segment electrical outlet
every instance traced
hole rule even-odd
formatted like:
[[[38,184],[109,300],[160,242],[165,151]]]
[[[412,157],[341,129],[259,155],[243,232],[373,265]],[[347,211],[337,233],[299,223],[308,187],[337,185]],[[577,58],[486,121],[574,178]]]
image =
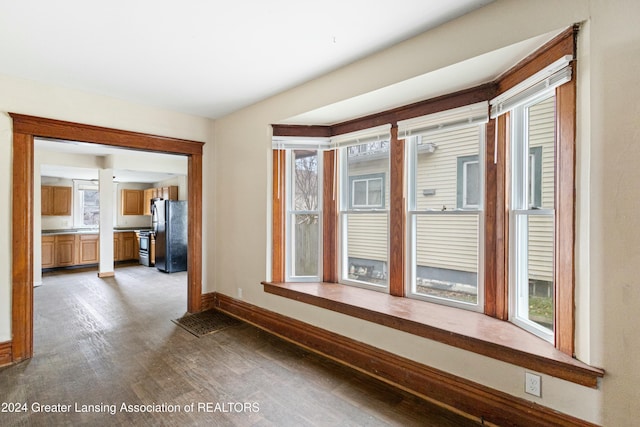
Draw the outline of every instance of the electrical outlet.
[[[525,374],[525,392],[534,396],[541,397],[541,376],[531,373],[527,372]]]
[[[243,292],[242,288],[237,288],[237,295],[239,299],[242,299],[243,297]]]

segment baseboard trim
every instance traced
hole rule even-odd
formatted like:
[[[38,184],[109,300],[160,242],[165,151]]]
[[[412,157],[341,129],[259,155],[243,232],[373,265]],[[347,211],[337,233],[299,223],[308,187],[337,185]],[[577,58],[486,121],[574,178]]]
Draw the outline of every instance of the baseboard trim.
[[[12,350],[12,342],[10,341],[6,341],[8,342],[4,342],[0,343],[0,367],[8,365],[12,363],[13,363]]]
[[[113,277],[115,276],[115,272],[99,272],[98,275],[99,278],[104,278]]]
[[[534,403],[430,367],[340,335],[227,296],[219,293],[203,294],[203,307],[213,308],[236,317],[295,344],[407,391],[413,394],[481,422],[507,426],[511,425],[544,426],[596,426],[577,418]]]

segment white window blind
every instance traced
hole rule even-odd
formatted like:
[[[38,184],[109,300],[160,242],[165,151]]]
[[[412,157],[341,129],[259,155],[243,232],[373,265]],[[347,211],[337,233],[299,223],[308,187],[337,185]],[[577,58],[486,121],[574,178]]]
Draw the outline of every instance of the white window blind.
[[[478,103],[443,111],[398,122],[398,139],[406,139],[412,136],[429,134],[433,132],[453,130],[459,128],[486,123],[489,118],[487,101],[483,101]]]
[[[339,148],[354,145],[365,144],[380,141],[388,141],[391,137],[390,132],[391,126],[390,124],[386,124],[380,126],[335,136],[331,138],[331,144],[332,148]]]
[[[570,63],[573,58],[571,55],[565,55],[537,73],[510,89],[490,101],[491,109],[491,119],[499,116],[525,103],[537,94],[547,90],[551,90],[571,80],[572,76],[572,71]]]
[[[330,148],[330,139],[322,137],[295,137],[273,136],[272,139],[272,149],[276,150],[289,149],[304,149],[325,150]]]

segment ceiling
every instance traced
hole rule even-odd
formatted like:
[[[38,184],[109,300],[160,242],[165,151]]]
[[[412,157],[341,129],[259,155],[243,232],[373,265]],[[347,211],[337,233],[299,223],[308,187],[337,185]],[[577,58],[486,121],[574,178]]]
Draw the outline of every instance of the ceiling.
[[[186,176],[187,172],[186,158],[182,156],[160,153],[134,151],[97,144],[67,141],[36,137],[34,141],[34,150],[44,158],[57,158],[46,153],[60,153],[98,157],[112,156],[116,157],[125,157],[131,162],[140,166],[134,168],[113,168],[114,182],[139,183],[151,184],[161,182],[179,176]],[[99,170],[94,167],[83,167],[63,165],[52,161],[43,160],[40,169],[40,176],[68,179],[89,180],[99,180]],[[150,168],[157,164],[172,165],[172,172],[154,170]]]
[[[101,2],[89,2],[85,0],[0,0],[0,74],[33,80],[203,117],[217,118],[295,86],[402,41],[487,4],[493,0],[241,0],[229,1],[193,0],[178,2],[171,0],[113,0]]]

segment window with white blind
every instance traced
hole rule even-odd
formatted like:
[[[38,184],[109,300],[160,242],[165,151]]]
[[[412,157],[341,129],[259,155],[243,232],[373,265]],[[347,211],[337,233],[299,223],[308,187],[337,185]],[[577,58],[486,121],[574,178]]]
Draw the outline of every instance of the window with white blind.
[[[509,281],[509,317],[512,322],[550,342],[555,341],[556,247],[556,154],[557,148],[556,121],[556,88],[571,80],[570,56],[565,56],[492,101],[492,114],[497,116],[508,112],[510,134],[508,180],[510,190],[508,207],[509,233],[508,237]]]
[[[340,261],[339,278],[342,283],[379,290],[388,290],[388,241],[389,200],[387,196],[386,186],[389,169],[389,153],[390,141],[389,126],[384,126],[349,134],[342,135],[332,138],[332,144],[339,150],[340,172],[339,198],[340,202],[339,212],[340,236],[339,241]]]
[[[484,147],[485,124],[488,120],[488,102],[442,112],[398,123],[399,135],[406,137],[408,166],[407,247],[407,293],[411,297],[478,311],[483,309],[482,247],[483,237],[483,173],[482,162]]]

